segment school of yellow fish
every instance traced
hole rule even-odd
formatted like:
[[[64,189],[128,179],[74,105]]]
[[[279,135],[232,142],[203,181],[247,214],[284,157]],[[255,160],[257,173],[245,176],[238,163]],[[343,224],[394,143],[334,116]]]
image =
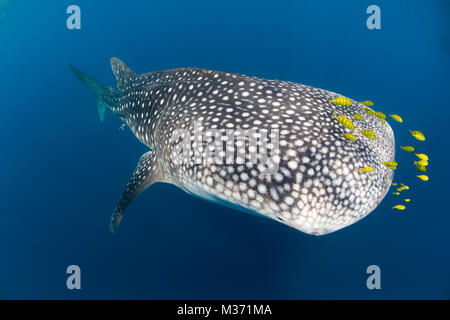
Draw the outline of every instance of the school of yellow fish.
[[[370,100],[360,102],[367,107],[363,109],[367,115],[368,115],[377,117],[383,124],[386,123],[387,116],[382,112],[373,110],[369,107],[374,105],[374,102]],[[413,162],[417,169],[421,172],[426,172],[429,161],[429,157],[423,153],[416,153],[415,156],[419,159]],[[333,115],[333,118],[337,120],[341,125],[348,129],[353,130],[355,129],[353,122],[348,118],[344,116],[339,116]],[[337,97],[329,102],[344,106],[351,106],[353,101],[345,97]],[[426,139],[424,134],[418,130],[409,130],[410,134],[418,141],[425,141]],[[376,134],[371,130],[360,130],[359,133],[372,140],[376,140]],[[399,196],[403,191],[411,189],[410,187],[400,182],[400,186],[391,194]],[[380,164],[392,170],[396,170],[398,163],[394,161],[387,161]],[[388,114],[395,122],[402,123],[404,122],[402,117],[396,114]],[[365,167],[357,169],[360,173],[366,173],[374,171],[375,167]],[[357,137],[351,133],[347,132],[343,134],[345,138],[351,141],[356,141]],[[413,146],[408,145],[406,146],[400,146],[401,149],[410,153],[417,149]],[[398,204],[391,208],[398,210],[405,210],[406,206],[402,204]],[[425,182],[429,180],[429,176],[421,174],[416,177]],[[364,120],[364,116],[359,114],[355,114],[351,116],[357,120]],[[408,203],[412,200],[405,197],[404,202]],[[392,185],[397,186],[398,182],[393,182]]]

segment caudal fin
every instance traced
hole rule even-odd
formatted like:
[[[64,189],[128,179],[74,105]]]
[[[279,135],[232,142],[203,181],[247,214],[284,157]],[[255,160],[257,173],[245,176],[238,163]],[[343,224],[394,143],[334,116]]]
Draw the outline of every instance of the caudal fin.
[[[103,86],[96,80],[91,76],[76,68],[67,62],[67,65],[73,74],[92,92],[96,99],[97,103],[98,113],[100,118],[100,122],[104,120],[104,116],[107,105],[104,101],[112,89]]]

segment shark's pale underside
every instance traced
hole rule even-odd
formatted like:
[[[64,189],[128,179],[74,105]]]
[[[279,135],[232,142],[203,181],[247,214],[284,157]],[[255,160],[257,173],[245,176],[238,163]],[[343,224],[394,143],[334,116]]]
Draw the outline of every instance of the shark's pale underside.
[[[136,74],[117,58],[111,58],[111,66],[117,81],[117,89],[103,86],[90,76],[70,65],[71,72],[90,89],[96,99],[101,120],[107,107],[120,117],[140,141],[151,149],[142,156],[117,205],[111,220],[111,231],[115,231],[126,208],[135,197],[152,184],[158,182],[171,183],[194,195],[242,210],[261,214],[309,234],[320,235],[332,232],[354,223],[374,210],[386,194],[393,178],[393,172],[379,163],[394,160],[395,141],[392,129],[376,117],[364,113],[362,104],[353,100],[351,106],[340,106],[329,101],[341,95],[321,89],[285,81],[271,80],[223,72],[194,68],[182,68],[148,73],[140,75]],[[232,148],[231,161],[227,161],[227,151],[223,156],[225,161],[198,161],[190,152],[187,160],[180,161],[178,141],[172,137],[180,130],[186,133],[203,156],[210,144],[220,142]],[[249,148],[254,148],[249,137],[237,138],[252,129],[268,132],[266,144],[277,169],[264,175],[263,165],[249,159]],[[341,125],[334,116],[350,116],[363,113],[365,119],[353,121],[356,130],[351,130]],[[222,136],[195,141],[195,125],[203,130],[217,130]],[[372,140],[359,133],[362,130],[373,130],[377,139]],[[355,142],[343,136],[350,131],[358,138]],[[372,172],[360,172],[358,168],[375,167]],[[235,135],[230,144],[230,135],[230,131]]]

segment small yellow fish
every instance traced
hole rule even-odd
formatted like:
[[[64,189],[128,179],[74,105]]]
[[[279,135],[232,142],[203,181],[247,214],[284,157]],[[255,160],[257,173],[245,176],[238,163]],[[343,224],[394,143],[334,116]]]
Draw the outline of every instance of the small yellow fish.
[[[347,128],[351,130],[353,130],[355,129],[354,125],[351,120],[344,116],[338,116],[333,115],[333,118],[337,119],[339,123],[346,127]]]
[[[397,168],[398,163],[394,161],[386,161],[382,163],[384,164],[383,165],[390,169],[394,170],[398,169]]]
[[[369,115],[375,116],[375,111],[374,111],[371,109],[366,107],[365,109],[364,107],[364,111]]]
[[[373,106],[374,104],[374,102],[370,100],[364,100],[366,101],[362,101],[361,103],[367,106]]]
[[[403,186],[396,189],[396,190],[400,192],[404,190],[409,190],[409,187],[407,186]]]
[[[422,172],[426,172],[427,170],[425,166],[421,166],[416,164],[417,169]]]
[[[401,146],[399,147],[407,152],[413,152],[415,150],[414,147],[410,146]]]
[[[417,140],[421,141],[425,141],[426,139],[424,135],[421,131],[415,130],[410,130],[411,135],[417,139]]]
[[[417,166],[426,166],[424,167],[428,166],[428,161],[424,160],[419,160],[421,161],[416,161],[413,163]]]
[[[412,200],[408,198],[403,200],[406,202],[410,202]]]
[[[399,184],[395,183],[392,183],[393,186],[397,186]]]
[[[352,117],[358,120],[364,120],[364,117],[362,115],[358,114],[354,114],[353,116],[352,114]]]
[[[398,116],[400,115],[393,114],[388,115],[394,120],[400,123],[403,123],[403,121],[402,117]]]
[[[386,119],[386,115],[382,112],[375,112],[375,116],[382,119]]]
[[[375,168],[368,166],[370,167],[366,167],[364,168],[358,169],[359,171],[364,173],[373,171],[374,169]]]
[[[335,103],[342,106],[348,106],[352,105],[352,101],[349,99],[345,97],[338,97],[330,101],[330,103]]]
[[[377,118],[379,119],[381,123],[386,124],[386,120],[382,118]]]
[[[396,195],[400,195],[400,192],[394,192],[391,194]]]
[[[403,210],[405,210],[406,207],[403,205],[397,205],[393,207],[392,208],[392,209]]]
[[[344,133],[344,135],[348,140],[352,141],[356,141],[358,139],[351,133]]]
[[[425,154],[414,154],[421,160],[423,160],[428,161],[429,159],[429,157]]]
[[[401,186],[405,186],[405,184],[404,183],[400,183]]]
[[[359,132],[359,133],[364,135],[365,136],[369,139],[374,140],[376,140],[376,136],[374,131],[370,130],[362,130],[360,131]]]
[[[428,181],[429,179],[427,175],[419,175],[417,176],[420,180],[424,181]]]

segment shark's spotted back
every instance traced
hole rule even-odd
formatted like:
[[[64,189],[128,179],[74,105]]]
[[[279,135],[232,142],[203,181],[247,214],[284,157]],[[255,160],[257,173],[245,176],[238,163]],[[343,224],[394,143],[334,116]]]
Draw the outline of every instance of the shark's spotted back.
[[[125,209],[133,198],[151,184],[159,181],[172,183],[188,192],[203,198],[267,216],[310,234],[320,235],[335,231],[357,221],[372,211],[385,196],[393,177],[392,170],[380,164],[394,159],[394,137],[390,126],[375,116],[366,114],[365,105],[346,98],[351,104],[345,106],[330,102],[340,95],[325,90],[284,81],[270,80],[223,72],[192,68],[168,70],[137,75],[118,59],[112,58],[111,64],[118,83],[117,90],[106,89],[76,68],[70,69],[95,93],[99,106],[107,106],[127,124],[139,140],[151,148],[141,159],[113,215],[111,229],[115,230]],[[367,167],[375,168],[371,172],[359,170]],[[355,119],[352,115],[364,115]],[[374,135],[368,138],[367,131]]]

